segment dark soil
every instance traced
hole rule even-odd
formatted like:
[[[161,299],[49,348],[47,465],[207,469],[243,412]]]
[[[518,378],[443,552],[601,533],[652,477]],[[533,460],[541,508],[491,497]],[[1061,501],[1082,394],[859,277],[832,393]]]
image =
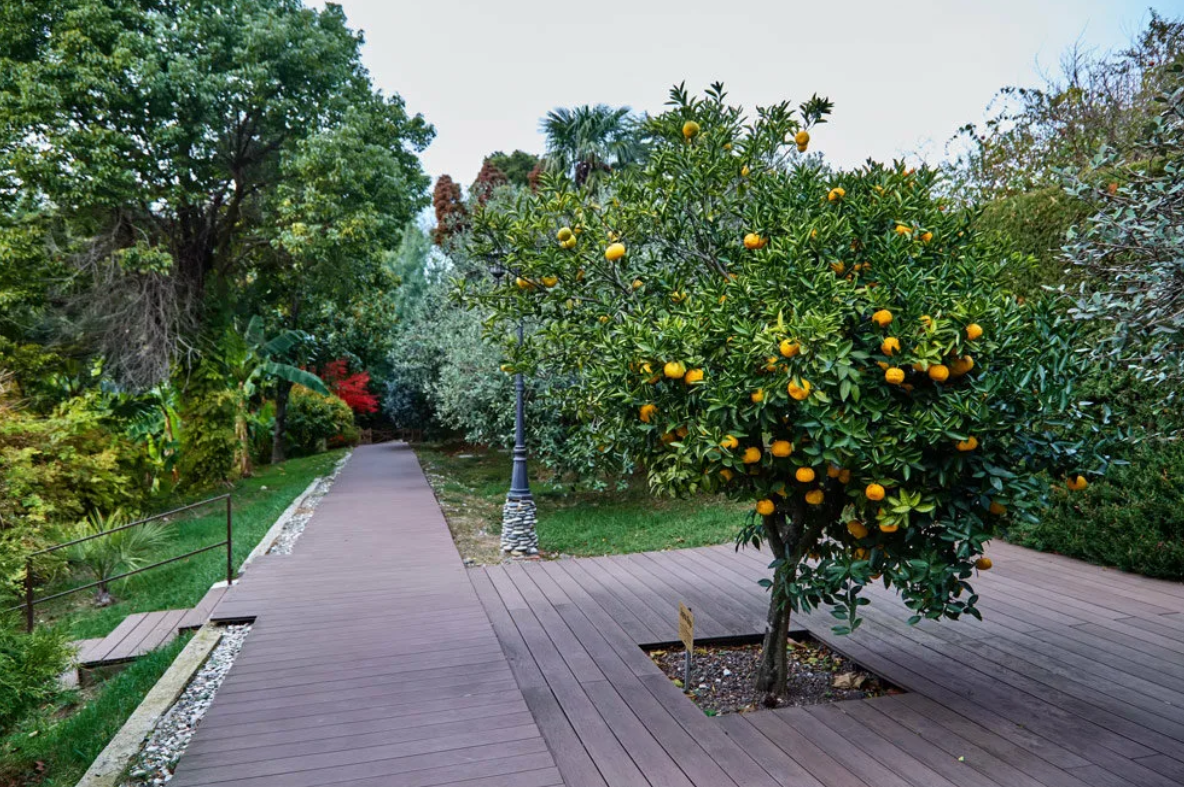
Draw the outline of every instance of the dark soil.
[[[791,641],[787,695],[772,703],[754,689],[761,653],[760,645],[698,646],[694,649],[690,688],[683,687],[684,649],[680,646],[670,649],[650,651],[650,656],[670,679],[709,716],[727,713],[751,711],[769,707],[791,707],[876,697],[901,691],[815,640]]]

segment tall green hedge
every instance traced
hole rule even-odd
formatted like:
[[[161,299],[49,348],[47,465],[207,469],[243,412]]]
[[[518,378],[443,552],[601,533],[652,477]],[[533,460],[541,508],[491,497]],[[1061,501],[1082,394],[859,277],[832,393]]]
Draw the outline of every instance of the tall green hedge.
[[[1012,286],[1018,294],[1029,295],[1044,285],[1053,286],[1067,281],[1066,264],[1060,252],[1069,229],[1087,218],[1093,211],[1087,202],[1074,198],[1058,187],[1049,187],[992,201],[984,207],[977,221],[978,228],[1000,242],[1004,247],[1034,261],[1030,264],[1017,260],[1012,269]]]

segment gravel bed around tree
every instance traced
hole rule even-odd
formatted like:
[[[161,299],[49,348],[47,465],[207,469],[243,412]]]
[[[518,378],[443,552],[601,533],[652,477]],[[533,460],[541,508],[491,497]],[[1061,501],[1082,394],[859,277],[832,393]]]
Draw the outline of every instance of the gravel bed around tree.
[[[773,704],[755,688],[755,680],[760,661],[761,645],[703,646],[694,649],[690,689],[683,685],[685,651],[681,646],[649,651],[651,658],[676,685],[709,716],[737,712],[747,712],[769,707],[791,707],[876,697],[901,691],[815,640],[808,639],[790,644],[788,695]]]
[[[328,494],[332,485],[352,454],[346,454],[335,466],[331,474],[321,479],[314,489],[304,500],[284,525],[267,553],[285,555],[291,554],[297,541],[311,519],[320,501]]]
[[[121,783],[121,787],[157,787],[168,782],[177,763],[243,645],[251,625],[234,625],[225,628],[222,638],[176,702],[161,718],[139,754],[129,768],[129,777]]]

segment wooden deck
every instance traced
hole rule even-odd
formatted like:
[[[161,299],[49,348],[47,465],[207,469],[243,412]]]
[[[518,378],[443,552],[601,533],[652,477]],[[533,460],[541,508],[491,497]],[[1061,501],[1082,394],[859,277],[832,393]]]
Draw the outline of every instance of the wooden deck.
[[[679,601],[694,607],[700,637],[757,635],[763,628],[766,594],[755,584],[768,562],[758,553],[722,547],[464,569],[430,490],[409,450],[380,445],[359,449],[310,523],[293,555],[263,557],[214,610],[214,620],[255,620],[255,627],[178,768],[173,785],[464,787],[964,787],[1181,787],[1184,772],[1184,588],[999,544],[991,549],[996,568],[977,582],[986,621],[906,626],[898,600],[877,590],[864,627],[852,637],[833,637],[827,614],[799,617],[818,637],[909,692],[875,700],[707,718],[654,666],[638,644],[672,641]]]
[[[530,708],[542,729],[567,785],[596,787],[758,785],[849,787],[1181,787],[1184,775],[1184,588],[996,543],[990,551],[997,567],[976,582],[986,620],[907,626],[904,606],[881,589],[874,593],[865,626],[852,637],[833,637],[826,613],[799,617],[820,638],[910,693],[871,700],[707,718],[655,667],[637,644],[673,640],[678,601],[693,606],[700,637],[760,632],[767,598],[755,581],[766,573],[764,556],[727,547],[489,567],[470,572]]]
[[[214,610],[214,620],[256,620],[243,649],[180,762],[171,786],[232,785],[291,787],[322,785],[426,787],[453,783],[471,787],[550,787],[563,783],[473,589],[433,495],[410,449],[385,444],[360,447],[321,503],[291,556],[262,556]]]

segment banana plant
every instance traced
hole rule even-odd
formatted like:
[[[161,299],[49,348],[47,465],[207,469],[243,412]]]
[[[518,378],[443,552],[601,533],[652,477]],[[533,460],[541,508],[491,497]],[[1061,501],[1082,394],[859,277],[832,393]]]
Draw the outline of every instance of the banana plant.
[[[304,386],[323,395],[331,393],[322,380],[314,374],[298,367],[278,360],[306,340],[307,335],[301,331],[286,330],[269,339],[265,334],[264,321],[260,316],[253,316],[241,334],[236,332],[226,356],[226,362],[231,378],[236,381],[235,394],[235,431],[238,444],[235,461],[240,476],[247,477],[253,473],[250,448],[250,434],[249,419],[251,402],[264,386],[276,381],[283,381]]]

